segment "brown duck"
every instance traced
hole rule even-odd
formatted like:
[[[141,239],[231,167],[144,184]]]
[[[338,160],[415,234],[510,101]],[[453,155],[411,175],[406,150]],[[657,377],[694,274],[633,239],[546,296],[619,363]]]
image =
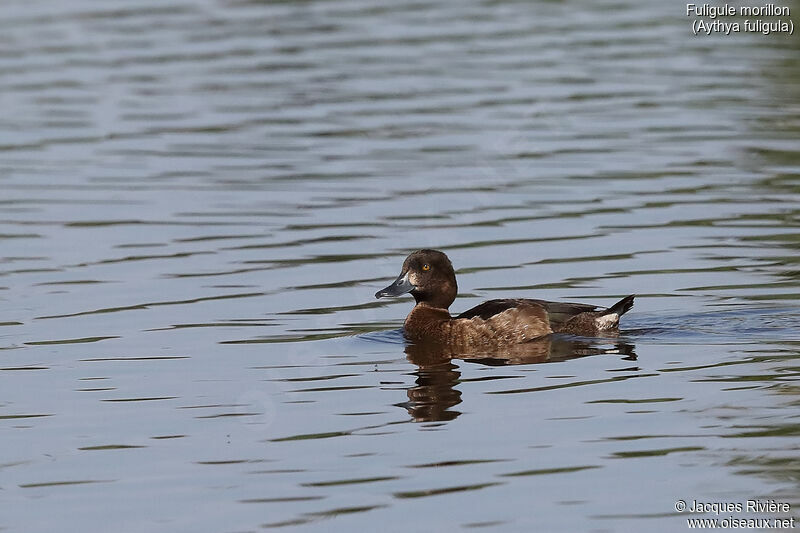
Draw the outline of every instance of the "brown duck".
[[[404,335],[413,342],[430,342],[461,348],[518,344],[540,338],[553,333],[563,333],[587,336],[616,332],[620,317],[633,307],[634,295],[627,296],[607,309],[588,304],[552,302],[533,299],[499,299],[487,301],[454,317],[447,311],[457,296],[457,284],[454,270],[448,257],[441,251],[425,249],[413,252],[405,259],[400,275],[392,284],[376,293],[376,298],[396,296],[411,292],[417,303],[404,322]]]

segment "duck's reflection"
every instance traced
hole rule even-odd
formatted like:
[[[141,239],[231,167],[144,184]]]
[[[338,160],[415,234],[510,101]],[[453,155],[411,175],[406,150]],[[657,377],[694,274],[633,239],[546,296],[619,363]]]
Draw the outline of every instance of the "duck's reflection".
[[[447,347],[435,344],[408,344],[405,349],[408,360],[418,367],[414,373],[417,385],[407,390],[408,401],[397,405],[407,409],[415,422],[445,421],[452,420],[462,413],[451,408],[461,403],[461,392],[455,388],[460,382],[461,373],[454,359],[494,366],[555,362],[593,355],[608,354],[622,355],[625,360],[633,361],[637,359],[634,345],[614,338],[591,339],[552,335],[535,341],[503,348],[491,353],[484,350],[471,352],[455,352]]]
[[[459,381],[461,374],[458,370],[458,366],[452,362],[450,358],[436,357],[425,358],[436,352],[420,352],[417,346],[409,346],[405,349],[409,359],[417,365],[418,369],[413,373],[416,377],[416,386],[407,390],[408,401],[398,405],[406,408],[415,421],[419,422],[452,420],[462,413],[449,409],[461,402],[461,392],[455,388]]]

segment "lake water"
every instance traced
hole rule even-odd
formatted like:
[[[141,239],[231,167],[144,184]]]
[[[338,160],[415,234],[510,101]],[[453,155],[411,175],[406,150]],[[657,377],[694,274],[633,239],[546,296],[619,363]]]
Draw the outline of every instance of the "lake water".
[[[717,518],[800,518],[800,364],[800,37],[783,34],[693,35],[683,5],[663,1],[394,3],[385,0],[269,1],[3,1],[0,16],[0,529],[10,531],[455,531],[684,531],[688,514],[675,511],[677,500],[742,503],[754,498],[790,504],[791,512],[722,513]],[[607,305],[632,292],[639,295],[617,338],[546,348],[534,359],[448,359],[405,346],[399,329],[412,299],[375,300],[373,294],[396,276],[407,252],[424,246],[445,250],[456,266],[461,292],[452,310],[457,313],[490,298],[529,297]]]

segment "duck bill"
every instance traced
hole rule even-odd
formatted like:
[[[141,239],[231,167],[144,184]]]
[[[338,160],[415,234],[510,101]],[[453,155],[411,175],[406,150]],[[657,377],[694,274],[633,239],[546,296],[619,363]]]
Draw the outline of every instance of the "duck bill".
[[[376,292],[375,297],[379,299],[385,297],[395,297],[410,292],[416,288],[409,280],[409,272],[407,271],[399,276],[393,283],[380,291]]]

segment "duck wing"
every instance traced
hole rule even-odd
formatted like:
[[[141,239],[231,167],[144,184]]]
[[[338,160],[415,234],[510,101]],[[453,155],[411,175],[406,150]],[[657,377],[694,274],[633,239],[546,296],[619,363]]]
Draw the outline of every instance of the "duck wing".
[[[469,319],[475,317],[487,320],[494,316],[507,310],[516,308],[533,307],[543,309],[547,314],[552,329],[557,330],[559,326],[565,323],[580,313],[596,311],[600,309],[598,306],[576,303],[554,302],[532,299],[497,299],[487,301],[462,313],[456,317]]]
[[[507,310],[519,307],[524,300],[516,299],[496,299],[484,302],[458,315],[456,319],[468,319],[476,317],[486,320],[494,316]]]

